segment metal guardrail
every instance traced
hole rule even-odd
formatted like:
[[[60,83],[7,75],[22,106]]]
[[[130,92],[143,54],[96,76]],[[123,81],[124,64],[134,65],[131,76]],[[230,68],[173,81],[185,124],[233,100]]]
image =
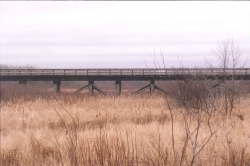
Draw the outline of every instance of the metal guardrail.
[[[223,74],[230,75],[250,75],[250,68],[229,68],[225,69],[221,68],[154,68],[143,69],[136,68],[138,69],[0,69],[0,76],[7,76],[5,75],[14,76],[24,76],[22,75],[31,76],[52,75],[86,75],[84,76],[91,75],[96,76],[103,75],[101,76],[125,75],[131,76],[134,75],[136,76],[153,75],[196,75],[200,74],[205,75],[225,75]]]

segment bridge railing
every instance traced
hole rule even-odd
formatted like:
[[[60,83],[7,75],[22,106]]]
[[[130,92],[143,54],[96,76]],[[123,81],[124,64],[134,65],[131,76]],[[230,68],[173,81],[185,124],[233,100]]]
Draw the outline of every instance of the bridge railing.
[[[105,76],[118,75],[126,75],[130,76],[133,75],[137,76],[148,75],[221,75],[225,74],[230,75],[249,75],[250,73],[250,68],[229,68],[225,69],[219,68],[166,68],[160,69],[162,68],[153,69],[155,68],[140,69],[136,68],[138,69],[1,69],[0,71],[0,75],[3,76],[7,75],[12,76],[35,75],[33,76],[48,75],[86,75],[84,76],[91,75],[96,76],[101,75]]]

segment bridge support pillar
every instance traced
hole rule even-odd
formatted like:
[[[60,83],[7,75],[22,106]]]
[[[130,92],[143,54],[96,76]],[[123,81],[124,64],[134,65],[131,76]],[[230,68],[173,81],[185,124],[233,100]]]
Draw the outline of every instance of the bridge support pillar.
[[[116,94],[119,95],[121,94],[121,81],[119,80],[120,81],[116,81]]]
[[[89,81],[88,88],[89,86],[89,94],[92,95],[93,95],[94,87],[94,81]]]
[[[155,87],[154,80],[151,80],[150,83],[150,94],[153,94],[155,90]]]
[[[61,81],[53,81],[54,91],[56,93],[60,93],[60,89]]]

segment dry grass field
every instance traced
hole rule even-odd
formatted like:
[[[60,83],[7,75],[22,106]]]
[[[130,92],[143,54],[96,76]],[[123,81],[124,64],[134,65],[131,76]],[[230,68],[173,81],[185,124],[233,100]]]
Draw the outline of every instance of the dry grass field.
[[[221,110],[223,110],[223,98],[217,98],[213,105],[206,106],[206,111],[199,109],[181,106],[175,99],[166,95],[159,94],[151,95],[146,94],[136,95],[125,94],[118,97],[114,96],[108,97],[98,95],[90,96],[86,94],[80,94],[74,95],[66,92],[59,95],[55,95],[43,92],[29,93],[28,88],[24,90],[19,89],[19,93],[10,93],[5,89],[1,89],[1,165],[63,165],[67,166],[74,165],[169,165],[215,165],[250,166],[250,98],[246,96],[242,96],[235,105],[230,116],[226,116]]]

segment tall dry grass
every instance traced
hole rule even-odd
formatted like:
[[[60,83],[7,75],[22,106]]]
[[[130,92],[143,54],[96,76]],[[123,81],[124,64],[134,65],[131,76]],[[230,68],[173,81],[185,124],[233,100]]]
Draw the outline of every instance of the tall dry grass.
[[[16,96],[8,95],[8,90],[3,90],[1,98],[1,165],[243,165],[247,166],[250,165],[250,97],[242,97],[240,104],[235,105],[234,109],[231,116],[225,118],[223,113],[220,111],[215,111],[209,114],[203,111],[199,112],[190,112],[174,98],[158,94],[150,96],[145,94],[137,95],[123,95],[118,97],[88,96],[83,94],[75,95],[64,93],[60,95],[47,94],[47,92],[40,92],[36,94],[26,93],[16,93]],[[218,99],[216,103],[219,110],[221,101]]]

